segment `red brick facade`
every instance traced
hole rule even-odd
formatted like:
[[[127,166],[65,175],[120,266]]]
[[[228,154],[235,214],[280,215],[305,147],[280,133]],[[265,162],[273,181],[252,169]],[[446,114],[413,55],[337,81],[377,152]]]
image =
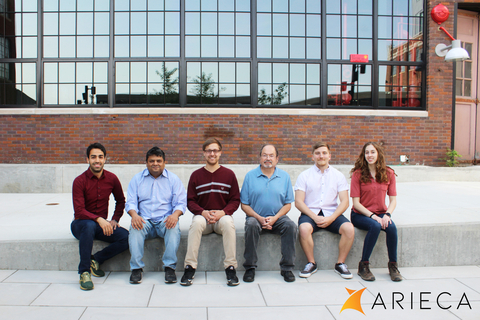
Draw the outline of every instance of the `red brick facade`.
[[[332,147],[332,163],[352,165],[364,142],[371,140],[384,142],[387,150],[387,161],[392,164],[398,163],[400,153],[409,155],[412,163],[439,165],[450,142],[450,106],[436,107],[436,113],[428,118],[419,118],[336,116],[312,116],[206,115],[60,115],[2,116],[0,135],[2,141],[0,163],[76,163],[84,161],[86,146],[92,142],[99,141],[106,146],[110,163],[143,163],[146,151],[155,144],[165,150],[168,163],[202,163],[201,145],[205,138],[212,136],[219,137],[224,145],[222,163],[256,163],[260,145],[266,142],[272,143],[278,146],[282,163],[293,164],[310,164],[311,146],[314,141],[321,140],[328,141]]]
[[[84,161],[86,145],[95,141],[103,143],[107,149],[110,163],[131,164],[143,163],[146,151],[155,144],[165,150],[168,163],[202,163],[201,145],[205,138],[212,136],[218,137],[225,146],[221,161],[226,164],[241,163],[256,163],[259,146],[267,141],[278,146],[282,164],[310,164],[311,144],[319,140],[327,141],[332,147],[332,164],[352,164],[366,141],[381,141],[385,144],[388,164],[398,164],[401,153],[409,155],[411,164],[444,165],[445,150],[451,146],[453,65],[436,56],[434,50],[437,43],[448,43],[448,38],[428,16],[427,55],[427,105],[428,117],[334,116],[262,115],[94,115],[0,115],[0,163],[78,163]],[[450,9],[450,18],[442,25],[453,34],[454,10],[453,2],[442,2]],[[426,14],[430,15],[430,9],[441,1],[429,1]]]

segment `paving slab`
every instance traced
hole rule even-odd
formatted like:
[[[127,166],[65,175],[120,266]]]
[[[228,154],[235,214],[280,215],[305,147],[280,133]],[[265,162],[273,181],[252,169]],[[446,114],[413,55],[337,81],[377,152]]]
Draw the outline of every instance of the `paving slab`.
[[[225,284],[223,285],[193,285],[188,287],[184,287],[180,285],[164,286],[155,286],[154,290],[150,299],[149,307],[245,307],[266,306],[260,288],[256,286],[239,285],[234,287],[230,287]]]
[[[261,285],[262,294],[264,295],[267,306],[280,306],[325,305],[338,303],[338,301],[346,301],[350,295],[346,289],[359,290],[365,288],[359,281],[348,282],[348,284],[341,282],[315,283],[293,283],[288,285],[282,284],[265,284]],[[362,301],[373,302],[374,296],[368,293],[364,292]]]
[[[0,305],[5,306],[25,306],[29,305],[40,295],[45,291],[49,284],[38,284],[10,283],[0,283]]]
[[[480,277],[472,278],[464,278],[458,277],[460,278],[456,278],[456,280],[462,283],[473,290],[479,293],[480,293]],[[479,317],[480,319],[480,316]]]
[[[176,320],[207,320],[207,308],[117,308],[95,307],[88,307],[80,319],[81,320],[130,320],[134,319],[149,320],[157,320],[161,319]]]
[[[79,276],[78,272],[74,271],[59,271],[37,270],[18,270],[7,279],[2,282],[7,283],[42,283],[63,284],[79,284]],[[106,276],[100,278],[96,277],[92,277],[92,281],[95,285],[104,283],[110,272],[106,272]]]
[[[414,304],[412,310],[409,305],[403,309],[399,308],[398,306],[393,309],[391,304],[385,304],[385,308],[382,306],[377,306],[372,309],[371,310],[372,304],[362,304],[362,309],[365,315],[356,310],[350,309],[345,309],[341,313],[342,305],[331,306],[327,306],[336,320],[356,320],[361,319],[386,320],[384,319],[393,320],[435,320],[439,319],[444,320],[458,320],[457,316],[448,310],[443,310],[439,308],[434,308],[427,310],[420,310],[420,304]],[[460,319],[469,320],[478,319],[478,316],[471,313],[466,315],[466,317]]]
[[[0,320],[33,320],[31,319],[40,320],[50,320],[54,319],[69,320],[76,320],[80,319],[86,308],[84,307],[36,307],[28,306],[30,307],[18,306],[0,306]]]
[[[142,285],[136,286],[130,285],[126,286],[112,285],[104,285],[100,284],[95,286],[94,290],[86,291],[80,290],[78,284],[52,284],[31,304],[38,306],[90,306],[131,307],[146,307],[154,285]]]
[[[0,282],[4,281],[6,279],[12,275],[12,274],[16,272],[16,270],[0,270]]]
[[[208,308],[208,320],[240,320],[251,319],[274,320],[308,319],[335,319],[326,307],[322,306],[303,306],[301,307],[271,307],[267,308],[263,307],[241,308]]]
[[[412,267],[399,269],[403,277],[409,280],[420,279],[434,279],[459,278],[463,278],[480,277],[480,267],[476,266],[441,266],[437,267]]]

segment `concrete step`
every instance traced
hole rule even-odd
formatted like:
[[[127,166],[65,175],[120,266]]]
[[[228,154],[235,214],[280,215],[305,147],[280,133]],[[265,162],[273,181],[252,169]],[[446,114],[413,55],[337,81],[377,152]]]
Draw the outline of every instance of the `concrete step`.
[[[480,223],[465,224],[449,224],[426,226],[408,226],[398,227],[398,262],[401,267],[480,265],[480,246],[476,245],[480,240]],[[57,270],[77,270],[79,260],[78,251],[78,241],[74,239],[58,240],[0,241],[0,251],[2,255],[0,262],[0,269]],[[222,271],[224,255],[221,235],[210,234],[203,236],[199,252],[198,271]],[[315,248],[314,253],[319,269],[324,270],[333,269],[338,253],[339,236],[326,231],[314,233]],[[258,249],[258,270],[263,271],[279,270],[279,262],[281,258],[280,236],[271,234],[263,234]],[[163,271],[161,257],[164,251],[163,239],[146,240],[144,260],[146,266],[144,271]],[[375,268],[387,267],[388,258],[385,242],[385,235],[382,231],[371,258],[371,266]],[[351,268],[357,268],[362,252],[365,231],[356,229],[355,241],[346,262]],[[130,253],[127,251],[104,263],[101,267],[106,271],[129,271]],[[239,270],[243,270],[244,232],[237,232],[237,257]],[[177,270],[182,271],[187,245],[187,236],[183,234],[177,255],[178,259]],[[295,269],[302,269],[307,262],[304,254],[297,239]],[[108,244],[95,240],[94,253]]]
[[[397,226],[399,239],[398,252],[399,266],[407,267],[480,265],[480,210],[480,182],[436,181],[397,182],[397,207],[392,217]],[[70,226],[73,216],[71,193],[28,194],[10,193],[0,193],[0,220],[0,269],[61,270],[76,270],[79,261],[78,250],[78,241],[70,234]],[[223,249],[221,236],[214,234],[203,236],[200,249],[198,269],[208,271],[223,270]],[[315,249],[315,256],[320,269],[332,269],[337,259],[339,236],[326,231],[314,233]],[[279,270],[280,252],[280,236],[265,234],[260,238],[258,270]],[[162,239],[147,240],[145,255],[146,270],[162,270],[161,256],[165,247]],[[243,236],[245,214],[239,210],[233,214],[237,232],[237,257],[240,270],[243,262],[244,242]],[[187,234],[193,214],[187,212],[180,219],[182,238],[178,254],[178,269],[182,271],[187,243]],[[381,233],[371,259],[372,267],[387,267],[387,255],[385,241],[385,234]],[[353,269],[357,268],[361,255],[365,231],[356,230],[355,242],[346,262]],[[130,255],[126,252],[107,262],[102,266],[105,270],[116,271],[128,271]],[[304,254],[297,240],[297,247],[296,269],[302,269],[306,262]],[[288,216],[297,223],[300,212],[293,206]],[[130,228],[130,217],[125,213],[120,222],[123,227]],[[95,242],[95,251],[106,245],[101,242]],[[345,216],[350,219],[350,209],[346,210]],[[113,211],[113,203],[109,209]]]

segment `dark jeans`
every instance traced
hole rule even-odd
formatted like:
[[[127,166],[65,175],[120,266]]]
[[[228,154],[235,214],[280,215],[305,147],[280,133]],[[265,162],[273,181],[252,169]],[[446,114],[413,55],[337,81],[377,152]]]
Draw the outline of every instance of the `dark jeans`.
[[[357,213],[352,210],[351,213],[351,221],[354,226],[360,229],[368,231],[365,237],[364,244],[361,261],[368,261],[375,246],[379,235],[381,230],[382,231],[386,232],[386,240],[387,248],[388,252],[389,262],[397,262],[397,246],[398,240],[397,233],[397,229],[393,221],[393,219],[386,229],[381,229],[381,224],[371,218],[366,216],[362,214]],[[385,215],[380,213],[379,217],[381,218]]]
[[[281,248],[282,258],[280,262],[280,269],[286,271],[292,271],[294,267],[295,257],[295,246],[297,231],[297,226],[291,219],[286,216],[281,216],[272,227],[272,230],[268,230],[262,229],[260,222],[255,217],[247,217],[245,225],[245,250],[244,255],[245,261],[243,265],[245,269],[256,268],[258,259],[257,254],[257,248],[261,232],[269,232],[281,235]]]
[[[79,275],[86,271],[90,272],[90,263],[93,245],[93,240],[95,239],[111,243],[102,250],[94,254],[94,259],[100,264],[118,254],[119,254],[128,249],[128,230],[118,226],[111,236],[105,236],[102,229],[99,224],[92,220],[74,220],[71,224],[71,232],[79,241],[80,262],[78,269]]]

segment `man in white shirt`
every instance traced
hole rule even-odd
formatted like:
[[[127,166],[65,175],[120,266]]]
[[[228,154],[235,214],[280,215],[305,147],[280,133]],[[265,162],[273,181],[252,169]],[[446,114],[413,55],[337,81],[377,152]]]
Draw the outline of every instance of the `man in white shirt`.
[[[348,184],[344,175],[336,169],[329,165],[331,157],[330,148],[328,144],[322,142],[318,142],[313,146],[312,159],[315,165],[300,174],[297,180],[294,188],[295,192],[295,206],[301,213],[298,223],[300,239],[300,243],[308,261],[304,269],[298,276],[306,278],[317,271],[317,266],[313,252],[314,245],[312,233],[320,230],[325,229],[333,233],[340,234],[339,251],[337,262],[334,269],[342,278],[349,279],[353,277],[344,262],[352,246],[354,239],[354,228],[350,221],[342,215],[349,206],[348,191]],[[337,197],[341,202],[337,205]]]

